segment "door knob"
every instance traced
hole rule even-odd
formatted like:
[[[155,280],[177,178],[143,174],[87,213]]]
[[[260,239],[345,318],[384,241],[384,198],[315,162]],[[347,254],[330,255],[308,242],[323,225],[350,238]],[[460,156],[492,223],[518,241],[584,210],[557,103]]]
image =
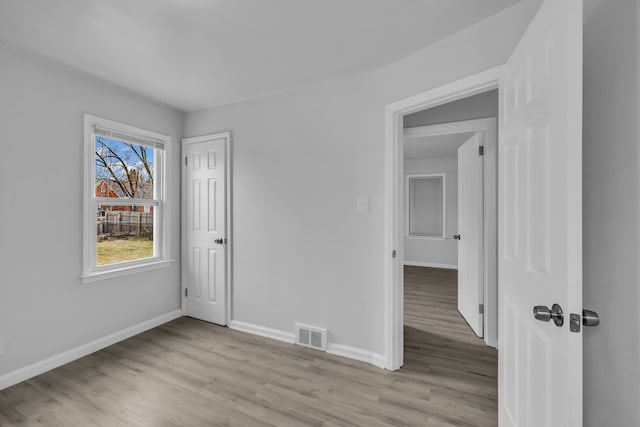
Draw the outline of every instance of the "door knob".
[[[585,326],[589,327],[598,326],[600,322],[599,317],[599,316],[595,311],[583,309],[582,316],[582,324]]]
[[[459,234],[455,234],[454,236],[453,234],[453,239],[455,240],[459,240],[461,239],[461,235]]]
[[[538,320],[546,322],[553,320],[556,326],[560,327],[563,326],[564,320],[563,310],[559,304],[553,304],[551,310],[546,306],[534,306],[533,311],[534,317]]]
[[[217,239],[216,240],[215,238],[214,243],[219,244],[223,244],[224,242],[225,241],[221,238]]]

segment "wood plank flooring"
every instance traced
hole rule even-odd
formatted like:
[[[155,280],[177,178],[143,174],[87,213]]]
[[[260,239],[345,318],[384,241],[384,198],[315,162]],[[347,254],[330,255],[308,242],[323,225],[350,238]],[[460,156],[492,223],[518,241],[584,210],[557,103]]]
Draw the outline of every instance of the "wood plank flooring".
[[[181,318],[0,392],[0,426],[27,425],[66,426],[439,426],[497,426],[496,353],[475,337],[455,310],[455,271],[406,267],[405,367],[396,372],[388,372],[367,364],[227,329],[189,318]]]

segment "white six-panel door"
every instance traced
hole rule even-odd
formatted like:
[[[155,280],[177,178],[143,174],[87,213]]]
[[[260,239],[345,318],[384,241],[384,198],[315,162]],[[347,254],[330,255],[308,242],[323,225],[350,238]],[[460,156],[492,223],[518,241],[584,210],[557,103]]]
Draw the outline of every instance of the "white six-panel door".
[[[508,62],[500,83],[499,182],[499,284],[500,288],[499,315],[499,425],[506,427],[546,426],[577,427],[582,425],[582,337],[580,332],[569,332],[569,313],[582,314],[581,153],[582,5],[580,0],[545,0]],[[563,308],[565,321],[561,327],[535,319],[531,310],[537,305],[551,307],[555,302]]]
[[[192,317],[222,325],[226,324],[226,181],[226,137],[196,142],[188,138],[183,141],[186,173],[185,174],[186,205],[185,214],[186,230],[183,266],[186,291],[186,314]]]
[[[458,233],[460,237],[458,244],[458,310],[478,337],[483,337],[483,315],[480,311],[480,304],[483,304],[484,293],[483,272],[484,259],[483,228],[483,157],[478,153],[482,142],[482,136],[479,131],[458,149]]]

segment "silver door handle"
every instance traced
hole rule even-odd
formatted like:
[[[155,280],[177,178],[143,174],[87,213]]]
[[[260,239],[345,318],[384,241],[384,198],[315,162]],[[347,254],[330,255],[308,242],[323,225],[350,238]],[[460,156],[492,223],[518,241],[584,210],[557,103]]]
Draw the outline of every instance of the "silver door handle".
[[[223,244],[224,242],[225,241],[221,238],[217,239],[216,240],[215,238],[214,243],[219,244]]]
[[[561,327],[564,323],[564,315],[561,306],[557,304],[553,304],[550,310],[547,306],[534,306],[533,311],[534,317],[538,320],[546,322],[553,320],[556,326]]]
[[[595,311],[583,309],[582,316],[582,322],[583,326],[591,327],[598,326],[600,322],[598,313],[595,312]]]

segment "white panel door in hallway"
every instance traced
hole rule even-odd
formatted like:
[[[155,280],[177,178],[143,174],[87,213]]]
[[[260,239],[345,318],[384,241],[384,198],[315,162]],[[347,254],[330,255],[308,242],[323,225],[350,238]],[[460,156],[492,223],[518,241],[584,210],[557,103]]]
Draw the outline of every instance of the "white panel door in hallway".
[[[508,62],[500,82],[499,184],[499,287],[499,421],[503,427],[577,427],[582,426],[582,341],[580,318],[582,311],[582,170],[582,0],[545,0]]]
[[[199,137],[183,139],[184,174],[185,184],[183,188],[186,193],[184,215],[185,229],[183,256],[183,278],[185,290],[186,314],[192,317],[222,325],[227,324],[226,301],[227,250],[226,167],[226,155],[228,136],[210,139]]]
[[[483,185],[483,156],[479,154],[482,143],[482,134],[478,132],[458,148],[458,273],[458,310],[478,337],[483,337],[484,315],[480,308],[484,299],[484,275],[483,271],[484,257],[483,228],[484,224]]]

